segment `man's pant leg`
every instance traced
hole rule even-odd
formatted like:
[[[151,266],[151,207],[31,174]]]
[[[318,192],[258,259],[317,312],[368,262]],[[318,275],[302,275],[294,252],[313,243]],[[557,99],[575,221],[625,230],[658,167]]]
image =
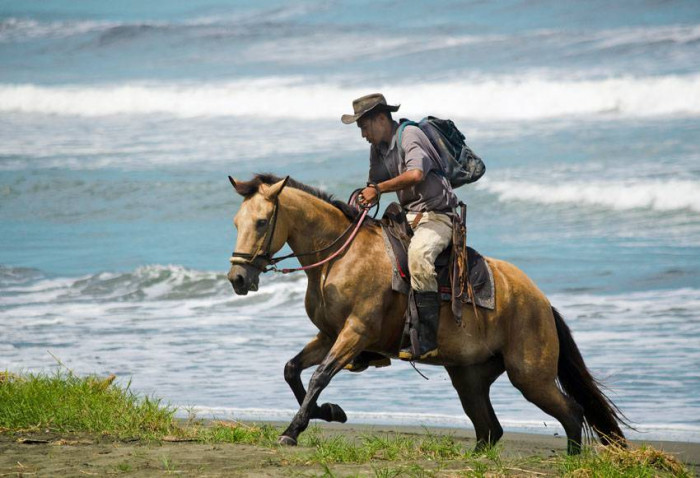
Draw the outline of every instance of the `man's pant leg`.
[[[452,237],[452,222],[449,216],[433,212],[425,212],[413,231],[414,235],[409,245],[408,252],[408,260],[411,277],[411,287],[417,292],[437,292],[438,288],[436,271],[434,266],[435,258],[450,244]],[[413,212],[407,214],[409,223],[412,224],[416,216]]]

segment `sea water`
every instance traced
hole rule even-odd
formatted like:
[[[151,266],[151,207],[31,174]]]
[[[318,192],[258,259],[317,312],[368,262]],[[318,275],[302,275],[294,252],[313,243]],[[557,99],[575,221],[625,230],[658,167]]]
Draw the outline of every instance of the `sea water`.
[[[449,4],[377,1],[347,3],[258,1],[254,2],[0,2],[0,369],[49,372],[61,363],[78,373],[116,374],[122,383],[204,416],[287,420],[298,406],[282,375],[283,366],[315,333],[303,310],[306,275],[262,276],[259,292],[236,297],[225,277],[237,236],[231,220],[242,201],[229,186],[227,174],[244,180],[260,170],[290,176],[343,198],[366,181],[368,149],[357,128],[339,123],[354,98],[377,90],[402,107],[397,116],[418,119],[428,114],[452,118],[487,165],[485,178],[456,192],[469,206],[469,243],[483,254],[513,262],[533,279],[565,317],[588,365],[635,427],[632,437],[700,441],[700,32],[700,6],[695,2],[508,2]],[[428,382],[404,363],[394,362],[393,367],[337,376],[320,399],[340,403],[354,423],[397,423],[469,426],[443,368],[420,367]],[[523,398],[503,376],[491,391],[496,412],[506,428],[562,434],[558,424]]]

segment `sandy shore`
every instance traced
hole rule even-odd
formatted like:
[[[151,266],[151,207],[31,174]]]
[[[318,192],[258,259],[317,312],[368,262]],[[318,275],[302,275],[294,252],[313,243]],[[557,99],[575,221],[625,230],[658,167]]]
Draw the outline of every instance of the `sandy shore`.
[[[505,432],[502,442],[504,456],[513,455],[528,455],[549,456],[556,453],[563,453],[566,449],[566,441],[564,436],[550,436],[539,434],[512,432]],[[323,422],[320,426],[329,433],[340,433],[350,436],[365,433],[379,433],[396,432],[406,434],[424,434],[428,432],[436,434],[449,434],[469,442],[475,442],[474,431],[463,428],[377,425],[328,424]],[[630,441],[633,446],[649,445],[672,454],[689,465],[700,465],[700,443],[649,440],[639,441]],[[275,426],[286,426],[288,423],[269,422]]]
[[[303,447],[277,449],[237,444],[207,444],[187,442],[145,444],[140,442],[115,441],[88,434],[16,433],[0,433],[0,476],[101,476],[112,475],[135,476],[162,476],[169,475],[213,477],[234,476],[256,477],[303,476],[321,476],[325,470],[319,465],[293,459],[306,451]],[[521,433],[505,433],[501,457],[507,458],[539,457],[544,459],[565,453],[565,438]],[[463,429],[368,425],[343,425],[322,423],[321,427],[326,435],[341,434],[349,438],[366,433],[379,434],[397,432],[410,435],[424,434],[428,432],[443,435],[451,435],[469,447],[474,445],[474,433]],[[700,443],[646,442],[673,454],[691,466],[700,464]],[[335,476],[375,476],[377,467],[406,466],[404,464],[381,460],[376,463],[331,465]],[[510,468],[508,474],[514,476],[558,476],[553,470],[532,465],[530,469]],[[463,472],[464,464],[457,459],[443,464],[439,476],[456,476]],[[429,459],[416,463],[427,470],[437,465]]]

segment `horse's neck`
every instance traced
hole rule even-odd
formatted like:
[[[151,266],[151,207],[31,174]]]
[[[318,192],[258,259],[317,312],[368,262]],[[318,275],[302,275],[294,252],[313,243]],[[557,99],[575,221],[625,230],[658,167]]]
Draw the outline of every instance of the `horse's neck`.
[[[310,194],[294,190],[284,203],[289,220],[289,231],[288,242],[290,247],[295,254],[301,254],[321,249],[327,246],[337,239],[347,228],[350,222],[338,208]],[[301,265],[308,265],[323,258],[333,251],[327,251],[323,253],[299,257]]]

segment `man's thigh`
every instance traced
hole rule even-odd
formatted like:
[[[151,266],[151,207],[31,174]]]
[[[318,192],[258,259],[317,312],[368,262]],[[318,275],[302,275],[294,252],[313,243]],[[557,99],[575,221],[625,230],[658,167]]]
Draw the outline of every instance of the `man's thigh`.
[[[414,230],[414,235],[410,242],[408,252],[410,262],[412,257],[417,260],[427,260],[432,264],[436,258],[447,246],[450,242],[452,237],[452,227],[449,217],[445,215],[438,215],[434,213],[426,213]]]

